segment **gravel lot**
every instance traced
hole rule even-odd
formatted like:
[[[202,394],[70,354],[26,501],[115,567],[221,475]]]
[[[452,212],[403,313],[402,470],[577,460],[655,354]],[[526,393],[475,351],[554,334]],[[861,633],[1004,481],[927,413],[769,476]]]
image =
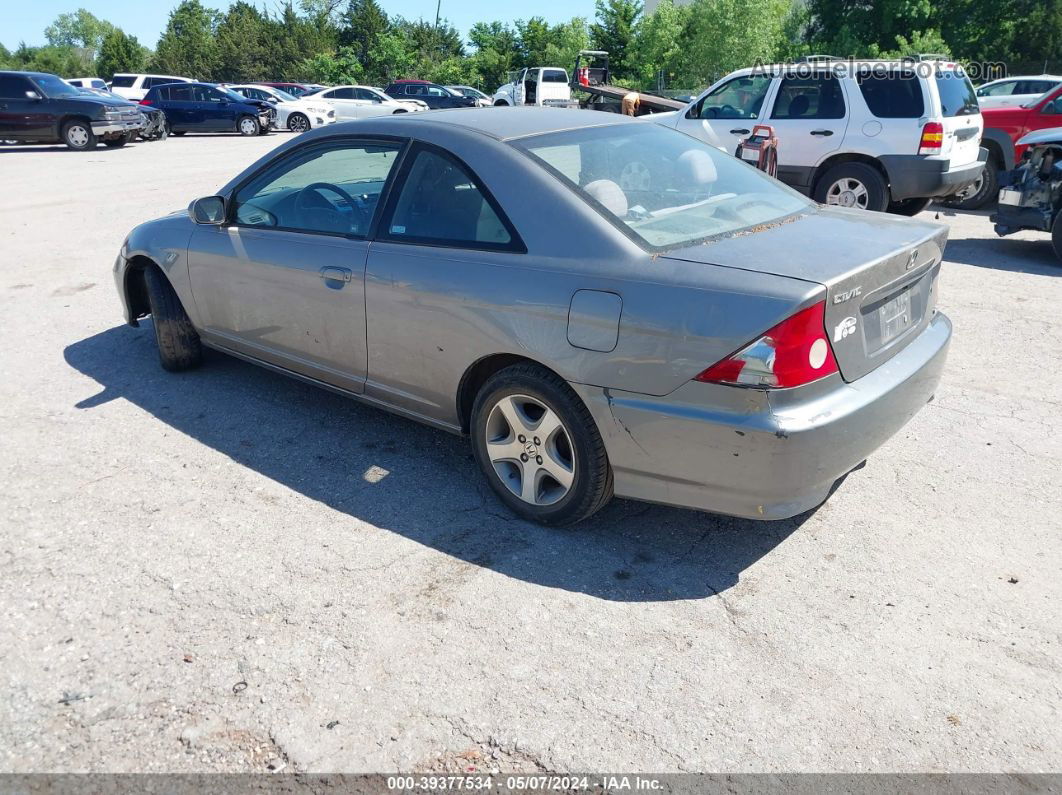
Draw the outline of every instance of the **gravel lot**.
[[[115,254],[131,227],[208,194],[286,136],[195,136],[84,154],[55,147],[0,147],[0,634],[0,771],[264,771],[268,765],[303,771],[541,770],[732,771],[1059,771],[1062,767],[1062,438],[1055,421],[1062,404],[1062,269],[1043,234],[996,239],[985,214],[939,213],[952,228],[940,298],[956,329],[947,373],[936,399],[814,513],[767,525],[619,500],[575,530],[550,530],[513,519],[487,492],[463,441],[215,353],[199,371],[175,376],[159,369],[150,325],[124,327],[110,272]]]

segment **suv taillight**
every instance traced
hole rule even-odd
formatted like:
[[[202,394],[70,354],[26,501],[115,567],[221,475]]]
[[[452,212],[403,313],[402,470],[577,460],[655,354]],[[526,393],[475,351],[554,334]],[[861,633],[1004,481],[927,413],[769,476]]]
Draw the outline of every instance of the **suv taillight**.
[[[825,331],[825,301],[804,309],[776,325],[755,341],[703,371],[694,380],[703,382],[776,388],[796,387],[817,380],[839,371]]]
[[[929,122],[923,126],[918,155],[929,155],[940,154],[942,147],[944,130],[942,124],[938,122]]]
[[[138,104],[143,105],[152,105],[153,101],[149,99],[145,98],[146,99],[141,99]]]

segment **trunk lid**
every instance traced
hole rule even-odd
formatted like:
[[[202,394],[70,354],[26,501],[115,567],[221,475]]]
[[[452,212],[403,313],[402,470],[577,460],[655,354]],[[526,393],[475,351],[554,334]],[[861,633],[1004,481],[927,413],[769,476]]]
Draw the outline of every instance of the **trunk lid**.
[[[936,281],[948,232],[946,226],[883,214],[837,208],[824,208],[762,231],[669,251],[663,258],[730,267],[818,283],[826,288],[826,330],[843,379],[853,381],[874,370],[904,348],[930,321],[936,301]]]

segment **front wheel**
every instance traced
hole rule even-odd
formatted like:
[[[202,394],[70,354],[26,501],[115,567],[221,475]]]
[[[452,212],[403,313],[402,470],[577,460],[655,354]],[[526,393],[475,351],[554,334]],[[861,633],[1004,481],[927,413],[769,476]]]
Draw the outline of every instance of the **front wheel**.
[[[168,371],[182,371],[198,366],[202,358],[202,348],[200,338],[167,277],[156,267],[149,267],[144,274],[151,316],[156,338],[161,366]]]
[[[890,202],[886,212],[912,217],[926,210],[935,200],[931,197],[929,198],[914,198]]]
[[[134,133],[127,133],[117,138],[104,140],[103,142],[106,147],[113,148],[119,148],[123,147],[132,140]]]
[[[287,126],[290,132],[301,133],[308,131],[310,128],[309,118],[301,113],[293,113],[288,117]]]
[[[88,122],[80,120],[73,120],[64,125],[62,131],[62,139],[69,148],[79,151],[86,151],[94,148],[97,143],[97,138]]]
[[[826,205],[877,211],[884,211],[889,203],[889,193],[887,184],[881,173],[868,164],[858,162],[840,163],[830,168],[826,172],[817,182],[814,194],[815,200]]]
[[[591,516],[607,503],[613,492],[613,476],[603,442],[589,410],[563,379],[539,366],[528,363],[510,366],[493,375],[480,390],[473,407],[471,429],[475,458],[492,488],[503,502],[516,514],[539,523],[553,525],[571,524]]]
[[[1052,227],[1051,236],[1052,240],[1052,246],[1057,257],[1062,261],[1062,210],[1056,214]]]
[[[970,210],[980,209],[998,198],[999,188],[999,176],[1001,169],[998,161],[994,156],[990,156],[976,181],[959,193],[945,199],[944,204],[955,209]]]
[[[261,126],[258,120],[251,116],[241,116],[237,124],[237,129],[240,134],[247,137],[251,137],[259,135]]]

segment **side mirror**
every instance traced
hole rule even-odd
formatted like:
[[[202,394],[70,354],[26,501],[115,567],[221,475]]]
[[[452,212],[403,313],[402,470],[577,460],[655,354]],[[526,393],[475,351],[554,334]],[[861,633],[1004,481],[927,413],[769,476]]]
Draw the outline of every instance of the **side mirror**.
[[[25,92],[25,97],[31,100],[38,101],[42,100],[42,96],[36,91],[30,90]]]
[[[194,200],[189,207],[189,215],[195,223],[205,225],[220,225],[224,223],[226,214],[225,201],[222,196],[210,196]]]

